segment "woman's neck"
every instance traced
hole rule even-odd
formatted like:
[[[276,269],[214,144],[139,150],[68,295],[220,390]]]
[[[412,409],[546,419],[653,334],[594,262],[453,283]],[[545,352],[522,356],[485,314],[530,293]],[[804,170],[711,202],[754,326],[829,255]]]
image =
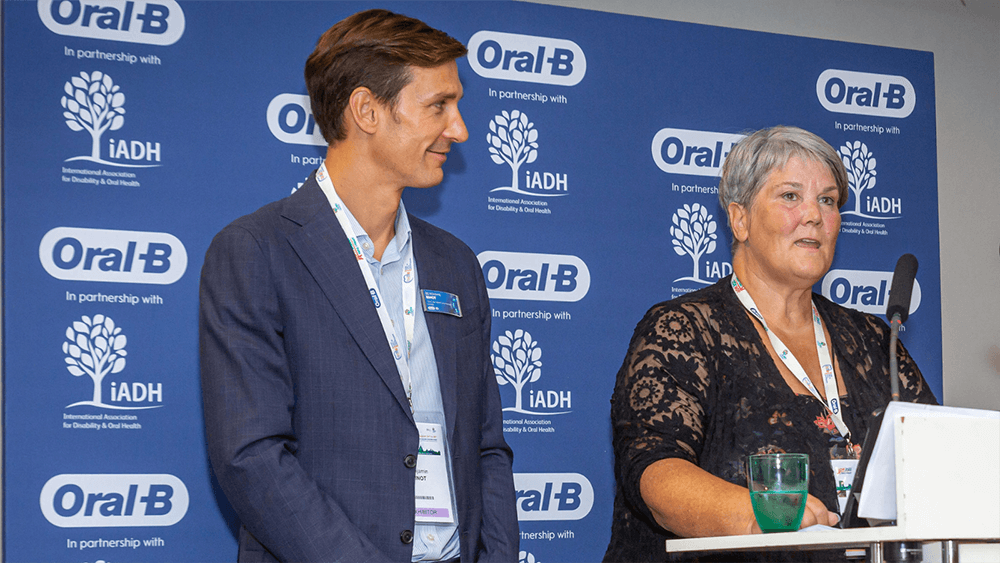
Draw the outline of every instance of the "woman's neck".
[[[756,305],[758,310],[770,326],[775,326],[785,330],[793,330],[812,325],[812,287],[792,287],[769,275],[762,269],[749,262],[739,250],[733,258],[733,269],[740,282],[749,293]]]

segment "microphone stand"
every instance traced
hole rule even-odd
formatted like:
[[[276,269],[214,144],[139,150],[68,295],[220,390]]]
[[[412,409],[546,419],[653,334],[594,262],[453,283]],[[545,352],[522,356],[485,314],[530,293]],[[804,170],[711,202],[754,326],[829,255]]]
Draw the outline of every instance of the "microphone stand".
[[[893,315],[890,324],[891,330],[889,348],[889,364],[891,391],[891,401],[899,401],[898,361],[897,354],[898,333],[902,324],[901,315],[897,313]]]
[[[890,301],[887,311],[891,311],[889,353],[889,371],[891,398],[890,402],[900,402],[898,355],[898,338],[902,323],[908,316],[911,291],[917,268],[917,261],[911,254],[904,254],[898,261],[894,273]],[[922,561],[922,550],[920,542],[886,542],[882,547],[881,557],[885,562],[904,563],[918,563]],[[852,487],[845,517],[850,519],[852,524],[857,521],[857,498]],[[866,466],[874,440],[869,440],[878,432],[870,426],[864,445],[863,462]],[[873,424],[880,424],[885,410],[880,408]],[[866,468],[862,467],[859,472],[863,474]],[[855,480],[863,476],[856,474]]]
[[[920,563],[923,559],[921,542],[886,542],[883,547],[883,560],[887,562],[900,563]],[[891,403],[900,401],[899,392],[898,361],[897,354],[898,334],[902,324],[900,313],[895,313],[890,322],[891,331],[890,336],[889,352],[890,356],[889,361],[891,392]]]

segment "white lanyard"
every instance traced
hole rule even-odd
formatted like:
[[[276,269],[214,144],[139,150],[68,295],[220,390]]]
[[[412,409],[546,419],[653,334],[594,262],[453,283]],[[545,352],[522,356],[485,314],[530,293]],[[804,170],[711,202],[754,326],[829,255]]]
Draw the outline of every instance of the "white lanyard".
[[[791,352],[773,332],[768,329],[767,324],[749,293],[733,273],[731,283],[733,290],[744,307],[762,323],[773,347],[782,361],[798,380],[821,402],[828,408],[832,420],[842,437],[849,438],[849,432],[841,414],[837,382],[832,360],[819,315],[814,303],[811,304],[816,345],[823,378],[824,388],[827,399],[823,399],[803,368]]]
[[[385,302],[375,282],[374,277],[358,242],[356,234],[347,216],[343,211],[347,207],[337,194],[323,163],[316,172],[316,179],[329,201],[339,223],[346,235],[357,259],[359,267],[367,285],[398,370],[409,404],[411,412],[413,412],[412,395],[412,381],[407,361],[412,347],[415,319],[416,287],[413,269],[413,242],[409,244],[403,257],[402,296],[406,350],[400,350],[393,325],[385,306]]]

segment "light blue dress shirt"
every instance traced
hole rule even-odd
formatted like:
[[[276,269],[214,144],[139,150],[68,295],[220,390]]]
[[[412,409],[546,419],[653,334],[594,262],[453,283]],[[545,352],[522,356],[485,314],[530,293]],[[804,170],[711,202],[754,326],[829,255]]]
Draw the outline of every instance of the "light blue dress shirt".
[[[395,226],[395,236],[384,251],[380,261],[374,258],[374,247],[370,238],[348,209],[346,215],[355,233],[375,280],[395,330],[397,341],[405,343],[406,339],[403,317],[402,288],[403,257],[412,241],[410,227],[402,200],[398,209]],[[441,397],[436,361],[419,295],[420,281],[418,276],[416,282],[418,294],[416,301],[413,340],[408,363],[411,374],[413,412],[433,414],[439,419],[445,432],[443,403]],[[460,554],[458,526],[457,520],[454,524],[415,524],[413,543],[412,561],[441,561],[457,558]],[[448,464],[449,482],[453,482],[451,474],[452,469],[450,458]],[[456,505],[452,488],[452,507]],[[414,276],[419,269],[414,267]]]

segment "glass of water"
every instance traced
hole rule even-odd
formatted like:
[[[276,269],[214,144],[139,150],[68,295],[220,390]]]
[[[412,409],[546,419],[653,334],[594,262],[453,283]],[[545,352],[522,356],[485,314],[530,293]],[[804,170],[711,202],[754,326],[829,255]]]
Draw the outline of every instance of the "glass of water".
[[[754,455],[749,456],[749,485],[752,504],[757,522],[763,533],[790,531],[798,530],[802,520],[808,493],[809,473],[808,454],[783,453]]]

